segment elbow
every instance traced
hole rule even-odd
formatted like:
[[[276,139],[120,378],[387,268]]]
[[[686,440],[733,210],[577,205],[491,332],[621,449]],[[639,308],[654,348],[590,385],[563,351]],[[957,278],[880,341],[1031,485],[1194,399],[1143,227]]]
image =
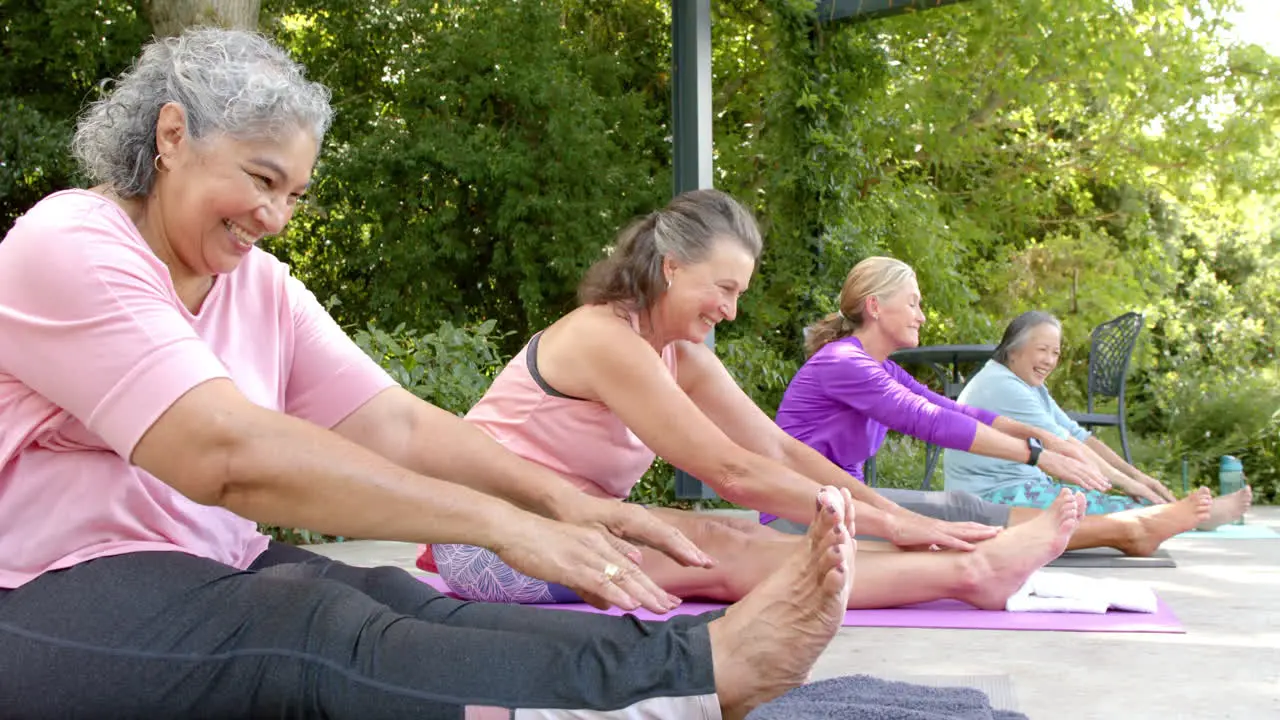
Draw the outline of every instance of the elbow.
[[[244,424],[227,417],[221,417],[213,420],[201,435],[191,453],[179,489],[190,499],[201,504],[228,508],[235,503],[235,497],[244,493],[257,474],[249,470],[258,464],[253,458],[261,455],[262,440],[254,438],[254,433],[247,431]]]
[[[727,463],[721,467],[709,482],[721,498],[735,505],[752,508],[758,507],[760,492],[759,484],[753,480],[755,476],[748,463]]]
[[[228,380],[213,380],[194,387],[168,407],[133,446],[129,462],[193,501],[201,504],[226,507],[230,494],[239,482],[255,479],[260,473],[246,472],[261,460],[281,462],[270,453],[281,445],[272,438],[272,426],[268,419],[275,414],[242,398]]]

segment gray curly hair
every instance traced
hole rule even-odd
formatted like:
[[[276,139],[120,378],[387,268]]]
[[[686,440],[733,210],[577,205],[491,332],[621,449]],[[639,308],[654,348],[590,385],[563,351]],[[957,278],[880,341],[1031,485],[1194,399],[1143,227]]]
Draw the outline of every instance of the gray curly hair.
[[[332,119],[329,91],[321,84],[306,80],[303,67],[289,58],[286,53],[259,34],[235,30],[200,28],[147,44],[131,69],[120,76],[106,96],[92,103],[81,116],[72,143],[72,152],[88,176],[96,183],[105,183],[124,198],[148,195],[155,180],[156,128],[161,108],[171,102],[179,104],[186,113],[187,131],[196,141],[214,132],[241,138],[270,138],[287,129],[301,128],[312,132],[318,144],[322,141]]]

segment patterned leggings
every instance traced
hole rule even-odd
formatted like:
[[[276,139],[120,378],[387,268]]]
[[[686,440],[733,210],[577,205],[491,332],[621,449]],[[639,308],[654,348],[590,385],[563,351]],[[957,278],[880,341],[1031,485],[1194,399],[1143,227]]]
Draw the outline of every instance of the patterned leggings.
[[[440,575],[454,592],[463,599],[499,603],[530,604],[583,602],[572,589],[524,575],[509,566],[490,550],[476,546],[453,544],[435,544],[429,547]]]
[[[1114,513],[1149,506],[1149,501],[1121,495],[1114,495],[1091,489],[1083,490],[1075,486],[1069,486],[1046,479],[1037,479],[999,488],[980,495],[981,498],[989,502],[1023,507],[1048,508],[1065,487],[1085,494],[1087,501],[1086,514],[1094,515]]]

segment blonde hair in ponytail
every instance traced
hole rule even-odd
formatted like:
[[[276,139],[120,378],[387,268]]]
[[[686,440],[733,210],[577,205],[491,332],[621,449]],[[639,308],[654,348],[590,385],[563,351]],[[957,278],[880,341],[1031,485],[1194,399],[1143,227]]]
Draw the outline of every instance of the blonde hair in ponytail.
[[[863,311],[867,297],[885,298],[916,278],[914,270],[904,262],[889,257],[873,256],[865,259],[856,264],[847,276],[840,293],[837,311],[829,314],[805,329],[805,347],[807,355],[811,356],[830,342],[852,335],[864,322]]]

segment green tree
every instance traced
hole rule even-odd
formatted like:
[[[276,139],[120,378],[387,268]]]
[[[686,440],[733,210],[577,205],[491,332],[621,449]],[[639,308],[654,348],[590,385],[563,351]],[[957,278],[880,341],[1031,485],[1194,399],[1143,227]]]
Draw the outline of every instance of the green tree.
[[[280,36],[333,90],[339,115],[305,212],[278,246],[319,293],[342,298],[338,311],[346,321],[429,327],[445,319],[496,318],[519,339],[572,306],[576,282],[626,221],[659,205],[669,189],[666,151],[660,135],[666,109],[651,102],[664,83],[654,73],[663,44],[627,27],[632,18],[643,28],[661,25],[654,3],[620,3],[597,15],[574,3],[523,3],[495,0],[461,4],[410,1],[370,8],[364,4],[296,4],[280,17]]]
[[[75,119],[83,103],[96,96],[99,82],[124,70],[148,35],[148,28],[131,3],[111,0],[0,0],[0,205],[0,238],[7,232],[14,220],[47,193],[75,185],[80,180],[68,150]]]

